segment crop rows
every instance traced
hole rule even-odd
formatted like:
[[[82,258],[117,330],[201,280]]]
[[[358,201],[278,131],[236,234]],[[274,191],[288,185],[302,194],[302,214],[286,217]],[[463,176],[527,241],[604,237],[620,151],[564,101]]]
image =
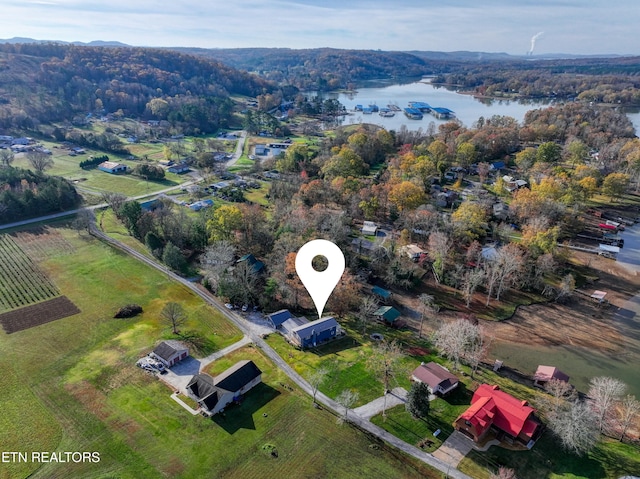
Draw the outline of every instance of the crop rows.
[[[10,236],[3,234],[0,238],[0,311],[8,311],[50,299],[60,295],[60,293],[44,272],[35,264]]]
[[[37,228],[13,233],[12,236],[21,249],[25,252],[28,257],[37,262],[56,256],[73,253],[75,249],[62,235],[59,231],[45,227]]]

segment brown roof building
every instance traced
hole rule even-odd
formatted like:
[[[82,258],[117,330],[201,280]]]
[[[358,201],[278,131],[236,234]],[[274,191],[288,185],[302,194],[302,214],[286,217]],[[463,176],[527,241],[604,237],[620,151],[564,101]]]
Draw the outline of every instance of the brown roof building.
[[[447,370],[447,369],[434,362],[427,363],[423,363],[412,372],[411,380],[422,382],[427,385],[431,393],[443,395],[447,394],[457,387],[459,383],[458,378]]]

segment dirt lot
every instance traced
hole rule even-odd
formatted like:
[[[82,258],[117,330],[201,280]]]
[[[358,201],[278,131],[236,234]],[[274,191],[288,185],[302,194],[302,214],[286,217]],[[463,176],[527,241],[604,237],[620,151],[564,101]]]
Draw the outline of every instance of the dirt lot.
[[[640,277],[612,260],[582,252],[573,252],[574,263],[588,268],[591,281],[580,289],[586,294],[591,294],[595,289],[606,291],[609,305],[600,305],[586,296],[576,293],[567,304],[546,303],[520,307],[511,319],[498,322],[482,321],[495,339],[504,342],[548,345],[571,344],[597,349],[606,352],[614,352],[622,348],[625,341],[624,328],[612,319],[621,306],[630,298],[640,292]],[[394,301],[400,305],[403,315],[409,326],[417,331],[420,321],[419,306],[416,295],[401,295],[394,292]],[[438,321],[452,319],[460,316],[460,312],[445,310],[438,313]],[[425,320],[422,333],[427,335],[439,326],[433,321]],[[478,295],[468,313],[476,312],[484,303],[484,295]],[[460,302],[458,310],[465,311],[464,303]],[[433,291],[425,290],[430,295]]]
[[[65,296],[60,296],[53,299],[11,311],[0,315],[0,323],[7,334],[9,334],[77,314],[81,311]]]

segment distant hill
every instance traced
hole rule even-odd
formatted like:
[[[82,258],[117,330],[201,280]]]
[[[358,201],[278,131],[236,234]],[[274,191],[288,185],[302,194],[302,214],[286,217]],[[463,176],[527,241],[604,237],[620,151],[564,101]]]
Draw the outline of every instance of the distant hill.
[[[97,40],[86,43],[77,41],[72,42],[68,42],[57,40],[37,40],[32,38],[18,37],[14,37],[9,39],[0,39],[0,44],[4,43],[13,44],[29,44],[33,43],[44,44],[52,43],[67,44],[71,44],[81,46],[92,46],[115,47],[124,47],[131,46],[124,43],[116,41],[105,41]]]
[[[227,122],[233,112],[229,95],[244,95],[253,96],[274,90],[274,85],[256,76],[238,70],[213,60],[161,49],[129,47],[101,47],[54,43],[0,43],[0,128],[28,128],[38,123],[69,120],[78,115],[112,113],[168,120],[176,124],[186,125],[194,131],[213,131]]]

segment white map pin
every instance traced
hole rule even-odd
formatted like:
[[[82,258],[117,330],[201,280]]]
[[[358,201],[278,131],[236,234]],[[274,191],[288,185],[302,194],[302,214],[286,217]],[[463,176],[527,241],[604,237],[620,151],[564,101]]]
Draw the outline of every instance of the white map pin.
[[[330,241],[318,239],[306,243],[300,249],[297,254],[295,261],[296,272],[310,295],[317,310],[320,319],[326,303],[332,292],[339,281],[345,269],[345,259],[343,253],[337,245]],[[312,260],[317,256],[324,256],[328,262],[328,266],[325,270],[320,272],[315,270],[312,265]]]

